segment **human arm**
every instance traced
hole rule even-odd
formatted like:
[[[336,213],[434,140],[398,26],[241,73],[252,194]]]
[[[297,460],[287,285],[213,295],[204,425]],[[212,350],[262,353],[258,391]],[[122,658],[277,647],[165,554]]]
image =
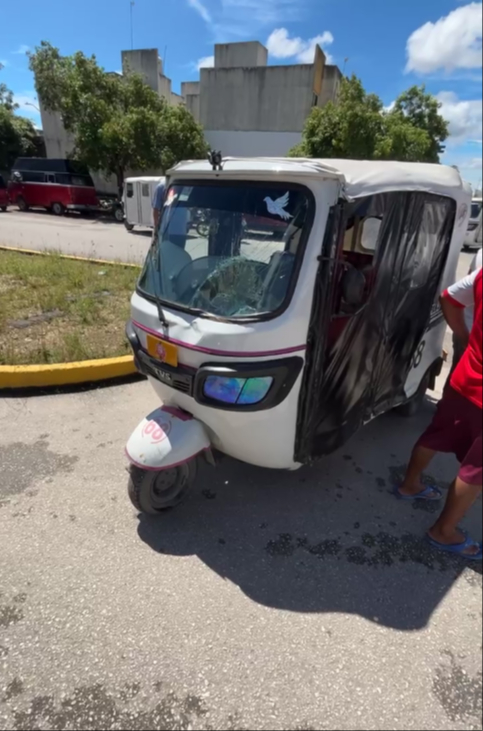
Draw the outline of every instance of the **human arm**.
[[[161,216],[161,213],[163,205],[164,196],[165,188],[164,184],[159,184],[156,188],[153,199],[152,203],[153,213],[154,229],[157,230]]]
[[[450,287],[444,292],[440,300],[443,313],[446,320],[450,328],[465,347],[469,344],[470,332],[465,317],[465,308],[472,307],[475,303],[475,283],[480,271],[475,271]]]

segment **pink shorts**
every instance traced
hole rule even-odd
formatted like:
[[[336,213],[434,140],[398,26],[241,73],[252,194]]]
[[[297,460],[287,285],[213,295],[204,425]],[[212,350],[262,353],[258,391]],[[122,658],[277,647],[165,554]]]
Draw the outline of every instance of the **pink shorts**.
[[[432,423],[419,440],[418,445],[438,452],[453,453],[461,464],[459,478],[467,484],[482,486],[483,476],[482,410],[451,387],[447,387]]]

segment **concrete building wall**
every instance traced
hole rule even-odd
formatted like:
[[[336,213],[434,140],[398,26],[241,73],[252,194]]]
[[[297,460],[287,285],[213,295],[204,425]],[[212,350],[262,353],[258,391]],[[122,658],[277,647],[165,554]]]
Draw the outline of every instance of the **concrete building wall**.
[[[246,157],[285,157],[290,149],[300,142],[302,137],[301,132],[276,132],[205,130],[205,137],[211,148],[222,152],[223,156]]]
[[[262,66],[267,66],[268,58],[268,50],[260,42],[239,42],[241,43],[219,44],[215,44],[215,68],[259,67]]]
[[[343,74],[337,66],[333,65],[325,65],[324,74],[321,94],[319,96],[318,106],[321,107],[325,106],[329,101],[336,102],[339,94],[341,83],[343,78]]]
[[[200,82],[183,82],[181,85],[181,95],[188,110],[193,116],[198,123],[200,120]]]
[[[314,65],[300,65],[246,68],[226,68],[201,69],[200,96],[200,120],[205,130],[250,131],[300,132],[313,103]]]
[[[159,58],[157,49],[140,49],[140,50],[121,51],[123,75],[132,72],[140,74],[143,78],[146,84],[157,93],[159,88],[159,77],[162,72],[162,65]]]

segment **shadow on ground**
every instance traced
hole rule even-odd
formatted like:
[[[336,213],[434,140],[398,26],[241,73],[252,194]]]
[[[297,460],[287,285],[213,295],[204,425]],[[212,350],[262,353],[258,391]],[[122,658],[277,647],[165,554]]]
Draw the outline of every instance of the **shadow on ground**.
[[[433,550],[422,539],[440,507],[426,503],[407,504],[396,500],[391,487],[404,473],[404,464],[415,439],[431,418],[435,405],[428,400],[423,414],[417,420],[405,420],[392,414],[375,421],[340,451],[312,467],[293,473],[263,470],[229,459],[223,460],[216,470],[203,466],[191,501],[158,519],[139,516],[138,532],[141,539],[157,553],[177,556],[196,555],[217,574],[237,585],[251,599],[263,605],[295,612],[336,612],[353,613],[392,628],[409,631],[424,627],[443,598],[461,575],[471,584],[481,584],[481,566]],[[456,465],[452,458],[445,457],[433,467],[439,476],[438,485],[447,486],[453,478]],[[478,537],[481,530],[481,508],[469,516],[469,529]],[[436,482],[428,474],[427,482]]]

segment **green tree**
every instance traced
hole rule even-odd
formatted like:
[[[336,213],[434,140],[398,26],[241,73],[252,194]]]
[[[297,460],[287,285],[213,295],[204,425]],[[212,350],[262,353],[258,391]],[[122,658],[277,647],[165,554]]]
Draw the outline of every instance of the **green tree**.
[[[400,96],[390,111],[384,110],[382,102],[376,94],[367,94],[356,75],[342,81],[338,103],[331,102],[322,108],[314,108],[306,122],[302,142],[291,151],[290,155],[326,158],[387,159],[410,161],[439,162],[439,155],[443,150],[442,143],[448,135],[448,125],[439,113],[439,102],[422,88],[414,87]]]
[[[30,67],[35,74],[37,91],[45,109],[60,113],[65,129],[72,134],[74,141],[72,156],[86,164],[90,169],[115,175],[121,193],[126,171],[161,167],[165,169],[182,159],[204,157],[207,150],[202,129],[187,110],[172,108],[136,74],[130,73],[123,76],[106,72],[97,62],[95,56],[87,57],[81,52],[65,57],[49,43],[43,42],[30,57]]]
[[[445,149],[444,143],[449,135],[449,128],[448,123],[440,113],[442,104],[431,94],[427,92],[425,86],[413,86],[399,96],[389,116],[400,114],[417,129],[425,131],[429,138],[429,142],[426,154],[425,161],[435,163],[439,162],[439,158]]]
[[[20,156],[34,156],[42,153],[38,133],[30,120],[16,114],[18,107],[14,102],[13,94],[4,83],[0,83],[0,170],[9,171],[14,163],[16,158]],[[0,63],[0,71],[2,67]]]

